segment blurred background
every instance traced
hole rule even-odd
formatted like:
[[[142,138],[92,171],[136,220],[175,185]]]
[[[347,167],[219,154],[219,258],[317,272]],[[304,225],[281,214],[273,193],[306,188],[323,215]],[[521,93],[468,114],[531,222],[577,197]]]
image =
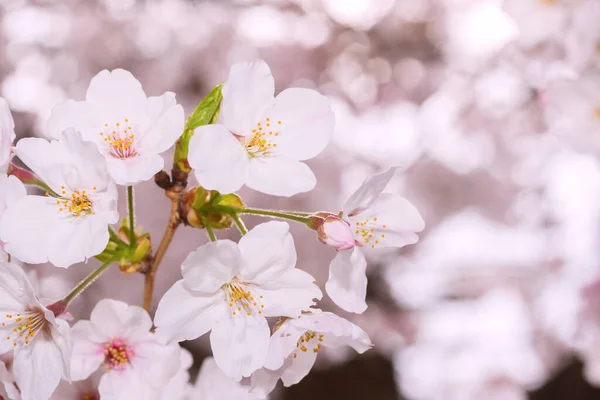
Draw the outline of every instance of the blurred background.
[[[291,86],[316,88],[331,99],[337,120],[333,144],[310,163],[319,180],[315,191],[288,199],[241,191],[246,203],[256,207],[335,212],[366,177],[393,165],[403,167],[391,186],[417,205],[428,225],[418,244],[400,250],[369,252],[368,310],[361,316],[345,314],[325,297],[321,306],[352,320],[368,332],[376,347],[359,357],[351,351],[323,352],[311,374],[298,385],[273,392],[274,399],[543,400],[600,398],[600,369],[600,115],[600,0],[62,0],[0,0],[0,92],[13,110],[18,137],[44,136],[51,107],[69,98],[83,99],[90,78],[103,69],[125,68],[133,72],[150,96],[173,90],[188,113],[214,85],[225,80],[231,63],[262,58],[272,67],[277,92]],[[141,306],[143,277],[121,274],[116,268],[103,276],[72,309],[76,318],[86,318],[99,298],[110,297]],[[182,227],[159,270],[154,306],[164,291],[179,278],[179,265],[189,252],[206,241],[205,232]],[[158,243],[168,218],[168,200],[151,181],[137,186],[137,219]],[[295,225],[293,231],[299,255],[298,266],[312,273],[323,288],[334,250],[317,242],[314,233]],[[32,269],[44,294],[49,297],[62,296],[95,266],[92,262],[63,271],[48,266]],[[210,352],[207,337],[185,344],[200,360]],[[234,230],[218,233],[220,238],[239,236]],[[249,226],[262,221],[248,218]]]

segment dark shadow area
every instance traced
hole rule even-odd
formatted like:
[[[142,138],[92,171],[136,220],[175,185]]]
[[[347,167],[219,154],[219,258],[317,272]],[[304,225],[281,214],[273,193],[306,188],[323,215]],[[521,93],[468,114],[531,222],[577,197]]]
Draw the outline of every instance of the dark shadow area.
[[[582,363],[578,360],[574,360],[569,364],[553,378],[547,382],[544,386],[530,394],[529,399],[532,400],[595,400],[600,399],[600,388],[596,388],[590,385],[584,378],[582,373],[583,369]]]
[[[324,370],[313,369],[309,375],[297,385],[287,388],[281,392],[281,400],[325,399],[330,400],[338,399],[351,400],[403,400],[397,393],[393,375],[393,367],[389,360],[373,352],[372,354],[364,354],[344,364]]]

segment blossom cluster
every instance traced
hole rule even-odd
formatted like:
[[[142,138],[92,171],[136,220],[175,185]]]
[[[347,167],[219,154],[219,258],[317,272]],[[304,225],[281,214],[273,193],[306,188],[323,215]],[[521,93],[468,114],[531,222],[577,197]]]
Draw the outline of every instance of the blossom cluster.
[[[234,391],[237,397],[266,398],[280,379],[286,387],[297,383],[309,373],[321,348],[349,346],[361,354],[373,345],[363,329],[336,314],[317,308],[323,295],[313,276],[296,266],[297,253],[287,220],[315,231],[315,245],[327,244],[336,250],[325,286],[328,297],[343,310],[356,314],[366,311],[366,253],[382,248],[397,248],[416,243],[425,223],[417,210],[405,197],[384,191],[399,169],[393,168],[365,180],[340,210],[311,212],[268,210],[248,207],[236,193],[243,185],[267,195],[289,196],[313,190],[317,179],[305,161],[319,155],[329,143],[334,127],[334,115],[328,99],[312,89],[288,88],[275,96],[274,79],[265,61],[234,64],[225,83],[212,90],[187,119],[173,92],[148,98],[138,80],[126,70],[102,71],[91,80],[84,101],[69,100],[54,107],[47,123],[48,138],[23,138],[15,143],[14,124],[5,100],[0,100],[0,291],[0,352],[7,354],[3,377],[5,398],[31,400],[78,398],[127,399],[187,399],[220,397],[210,391]],[[99,300],[88,319],[70,322],[69,305],[113,264],[125,273],[139,273],[145,276],[144,308],[112,299]],[[150,311],[155,273],[180,223],[205,230],[211,241],[190,252],[181,266],[181,277],[161,298],[153,318]],[[21,265],[49,263],[65,269],[96,257],[103,263],[61,300],[40,298]],[[172,202],[169,225],[154,254],[149,235],[136,225],[134,186],[153,178]],[[206,361],[194,387],[189,382],[190,355],[178,343],[198,338],[209,332],[213,358]],[[241,231],[240,241],[218,240],[215,232],[235,226]],[[250,214],[272,219],[247,230],[242,217]],[[128,215],[120,216],[117,208],[119,185],[125,189]],[[171,175],[165,171],[164,152],[175,146]],[[187,187],[192,175],[199,185]]]

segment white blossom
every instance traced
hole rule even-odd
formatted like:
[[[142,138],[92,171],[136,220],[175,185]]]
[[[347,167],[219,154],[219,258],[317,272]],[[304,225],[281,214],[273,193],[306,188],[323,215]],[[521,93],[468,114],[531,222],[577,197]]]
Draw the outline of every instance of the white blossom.
[[[37,175],[49,186],[52,192],[45,196],[29,195],[21,197],[6,209],[0,220],[0,238],[4,243],[4,250],[23,262],[36,264],[50,262],[59,267],[67,267],[75,263],[83,261],[102,252],[109,241],[108,225],[118,221],[116,187],[108,175],[104,159],[93,144],[83,142],[79,134],[72,130],[66,130],[59,140],[48,141],[38,138],[28,138],[20,140],[14,150],[15,154]]]
[[[327,293],[336,304],[346,311],[358,313],[364,312],[367,307],[365,300],[367,282],[366,273],[366,261],[361,248],[400,247],[418,242],[417,232],[423,231],[425,224],[417,209],[404,197],[383,192],[396,170],[392,168],[386,172],[369,178],[349,198],[343,208],[341,218],[334,215],[328,216],[318,230],[319,240],[338,249],[337,255],[330,264],[329,277],[326,287]]]
[[[252,375],[252,392],[263,399],[273,389],[280,378],[286,388],[299,382],[308,374],[315,362],[318,353],[322,347],[329,347],[336,348],[344,346],[350,346],[360,353],[367,351],[372,345],[368,336],[362,329],[348,321],[334,314],[316,309],[312,309],[294,319],[287,319],[276,327],[276,331],[272,334],[268,355],[263,368]]]
[[[107,161],[109,173],[119,185],[131,185],[151,179],[153,175],[163,168],[164,162],[160,154],[170,148],[181,134],[184,126],[184,117],[183,108],[175,102],[175,94],[169,91],[158,97],[147,97],[140,83],[130,72],[120,69],[111,71],[103,70],[92,79],[88,88],[85,101],[78,102],[71,100],[54,107],[48,123],[50,134],[57,139],[65,128],[75,128],[81,132],[84,140],[95,142]]]
[[[67,322],[62,319],[55,317],[54,313],[41,303],[35,293],[27,276],[21,268],[12,263],[0,262],[0,338],[0,354],[14,351],[13,373],[15,377],[15,381],[24,399],[39,400],[47,400],[58,385],[61,377],[67,379],[70,375],[69,365],[71,353],[70,329]]]
[[[182,265],[183,279],[175,283],[162,298],[157,309],[154,322],[157,327],[157,333],[169,340],[181,341],[194,339],[210,331],[211,346],[217,364],[229,377],[238,381],[262,366],[269,344],[270,331],[265,317],[280,316],[294,317],[313,304],[313,298],[319,299],[322,295],[312,276],[305,272],[295,268],[296,254],[294,243],[287,223],[272,221],[257,226],[240,239],[239,244],[226,240],[208,243],[189,255]]]
[[[150,332],[152,321],[147,312],[140,307],[134,306],[115,300],[103,299],[97,304],[92,312],[89,320],[80,320],[73,327],[73,354],[71,366],[71,378],[76,381],[85,379],[101,367],[105,372],[99,382],[98,392],[103,400],[120,399],[127,400],[140,398],[149,399],[161,399],[161,390],[179,370],[180,352],[178,344],[165,345],[159,342],[156,335]]]
[[[313,90],[298,88],[286,89],[274,98],[274,80],[267,64],[263,60],[251,63],[234,64],[222,89],[223,97],[219,124],[198,127],[190,141],[189,162],[199,183],[206,188],[226,193],[237,191],[245,184],[252,189],[271,195],[288,196],[312,190],[317,182],[314,174],[303,161],[315,157],[327,146],[333,131],[334,116],[328,99]]]

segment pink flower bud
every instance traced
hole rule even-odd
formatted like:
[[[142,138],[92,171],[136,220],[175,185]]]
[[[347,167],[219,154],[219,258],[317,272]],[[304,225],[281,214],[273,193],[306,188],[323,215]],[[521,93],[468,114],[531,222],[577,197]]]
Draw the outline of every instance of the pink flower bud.
[[[323,224],[318,229],[319,239],[324,243],[334,247],[338,250],[344,250],[352,248],[355,246],[355,242],[350,225],[336,216],[331,216],[326,218]]]

